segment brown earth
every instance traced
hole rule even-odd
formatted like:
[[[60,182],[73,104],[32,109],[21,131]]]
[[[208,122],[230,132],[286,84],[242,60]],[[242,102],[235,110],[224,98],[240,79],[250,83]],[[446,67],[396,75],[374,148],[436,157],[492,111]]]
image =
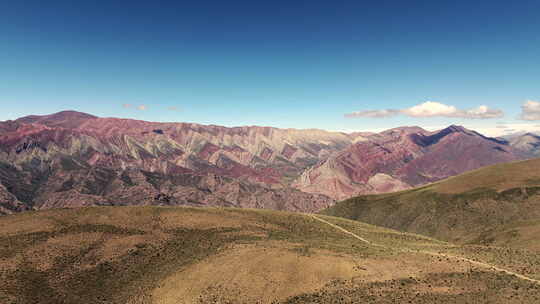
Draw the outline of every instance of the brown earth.
[[[220,208],[122,207],[92,207],[78,209],[58,209],[5,216],[0,218],[0,302],[9,303],[279,303],[392,303],[413,300],[417,303],[459,303],[466,301],[477,303],[536,303],[540,297],[540,287],[533,282],[514,276],[511,272],[538,279],[540,256],[526,256],[511,248],[513,255],[502,254],[507,247],[476,247],[455,245],[430,238],[343,219],[272,211]],[[490,267],[508,270],[504,272]]]

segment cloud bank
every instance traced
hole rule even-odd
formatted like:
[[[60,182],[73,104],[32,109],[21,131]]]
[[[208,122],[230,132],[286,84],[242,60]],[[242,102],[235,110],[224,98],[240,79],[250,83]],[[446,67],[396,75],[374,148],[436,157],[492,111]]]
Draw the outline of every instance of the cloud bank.
[[[522,111],[518,119],[530,121],[536,120],[540,120],[540,102],[536,101],[528,100],[521,106]]]
[[[345,117],[350,118],[366,117],[375,118],[383,118],[395,116],[399,114],[405,115],[411,117],[446,117],[472,119],[484,119],[499,118],[504,116],[504,113],[500,110],[496,109],[492,109],[485,105],[483,105],[470,109],[459,109],[454,106],[447,105],[442,103],[431,101],[426,101],[426,102],[404,109],[366,110],[345,114]]]

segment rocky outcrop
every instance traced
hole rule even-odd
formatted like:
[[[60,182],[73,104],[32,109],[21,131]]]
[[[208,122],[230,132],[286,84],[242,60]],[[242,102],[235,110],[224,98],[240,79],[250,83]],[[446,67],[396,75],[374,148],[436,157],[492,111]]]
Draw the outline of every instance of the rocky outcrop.
[[[10,214],[23,211],[30,210],[30,208],[21,202],[17,200],[15,196],[8,191],[4,185],[0,184],[0,215]]]

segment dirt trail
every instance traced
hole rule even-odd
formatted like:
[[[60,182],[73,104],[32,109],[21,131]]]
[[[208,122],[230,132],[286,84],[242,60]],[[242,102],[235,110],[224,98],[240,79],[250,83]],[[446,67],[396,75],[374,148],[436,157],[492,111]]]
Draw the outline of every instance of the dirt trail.
[[[463,261],[469,262],[474,265],[496,271],[503,272],[509,275],[512,275],[521,279],[529,281],[534,283],[540,285],[540,281],[512,271],[508,270],[486,263],[477,261],[467,258],[459,256],[455,256],[442,253],[420,250],[403,249],[397,248],[392,247],[374,243],[358,235],[335,224],[329,222],[313,214],[309,214],[312,218],[316,220],[331,226],[345,233],[350,235],[359,240],[373,246],[382,247],[390,249],[404,252],[417,253],[421,253],[433,256],[441,257]]]

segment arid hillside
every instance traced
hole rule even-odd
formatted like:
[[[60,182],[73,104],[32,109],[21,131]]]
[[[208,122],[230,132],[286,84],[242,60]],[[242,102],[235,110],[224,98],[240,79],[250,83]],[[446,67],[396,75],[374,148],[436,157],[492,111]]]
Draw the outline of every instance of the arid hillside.
[[[540,249],[537,237],[540,230],[540,159],[529,160],[495,165],[483,168],[415,189],[385,194],[360,196],[343,201],[324,211],[324,214],[343,217],[399,230],[417,233],[459,243],[494,245],[508,245],[526,249],[536,250]]]
[[[229,208],[145,207],[91,207],[75,209],[59,209],[0,216],[0,302],[53,304],[138,303],[359,303],[397,303],[537,303],[540,298],[540,254],[517,249],[489,246],[458,246],[417,235],[405,233],[348,220],[324,216],[272,211]]]

